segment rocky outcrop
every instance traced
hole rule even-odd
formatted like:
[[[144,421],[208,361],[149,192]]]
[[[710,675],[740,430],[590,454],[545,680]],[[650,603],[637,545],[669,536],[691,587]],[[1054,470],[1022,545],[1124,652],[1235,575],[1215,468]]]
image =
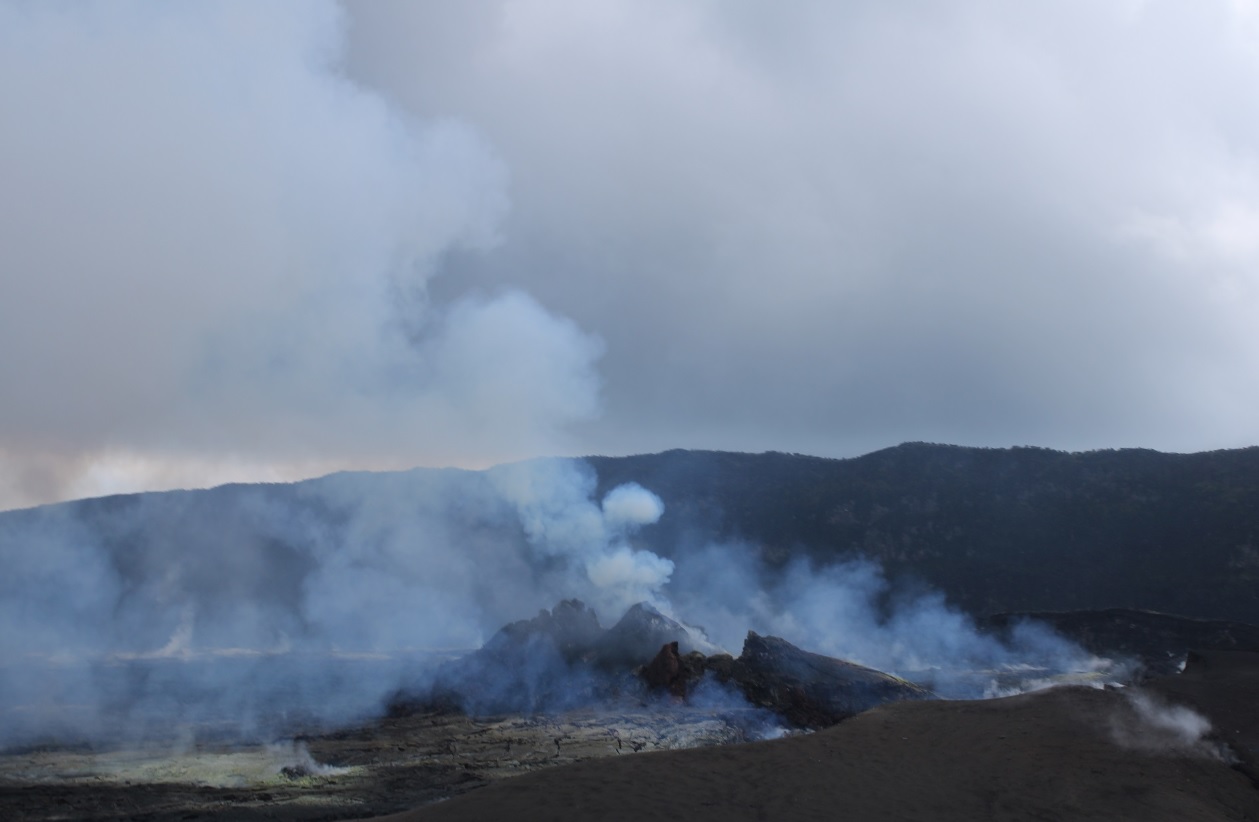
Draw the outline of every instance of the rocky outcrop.
[[[650,688],[667,691],[677,696],[685,696],[686,692],[685,682],[681,678],[681,663],[678,642],[670,642],[663,645],[658,653],[643,669],[640,675]]]
[[[803,651],[785,640],[749,632],[741,655],[737,659],[723,653],[707,657],[697,653],[681,655],[676,642],[665,644],[649,664],[639,671],[641,678],[650,688],[684,698],[693,692],[706,677],[738,690],[751,705],[773,711],[794,727],[813,729],[827,727],[879,704],[908,699],[930,699],[934,695],[918,686],[882,672],[849,662]]]
[[[699,683],[708,670],[707,659],[701,652],[692,651],[684,655],[679,651],[679,641],[665,643],[653,659],[641,669],[639,675],[649,688],[658,691],[666,691],[675,697],[685,698]]]
[[[883,703],[911,699],[928,699],[934,696],[926,689],[885,673],[853,663],[804,651],[778,637],[764,637],[749,631],[742,653],[730,666],[729,681],[736,683],[749,703],[775,711],[792,724],[804,728],[826,727]]]
[[[530,619],[511,623],[496,633],[480,650],[442,666],[424,693],[395,695],[388,708],[393,715],[443,707],[476,715],[548,712],[627,699],[640,700],[656,691],[685,702],[707,679],[743,696],[751,705],[777,713],[788,723],[799,728],[823,728],[883,702],[931,697],[927,691],[889,675],[848,662],[802,651],[784,640],[750,632],[738,659],[726,654],[706,655],[696,648],[704,643],[680,624],[646,604],[634,605],[612,629],[602,630],[593,611],[578,600],[566,600]]]

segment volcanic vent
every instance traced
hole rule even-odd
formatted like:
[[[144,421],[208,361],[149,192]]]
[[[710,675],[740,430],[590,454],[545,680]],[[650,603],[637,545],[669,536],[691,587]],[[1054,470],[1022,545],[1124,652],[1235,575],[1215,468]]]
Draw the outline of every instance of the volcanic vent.
[[[770,711],[792,728],[821,728],[885,702],[931,698],[931,692],[901,679],[854,663],[804,651],[782,639],[749,632],[739,657],[720,652],[695,632],[645,603],[634,604],[612,628],[602,629],[594,612],[579,600],[569,599],[531,619],[511,623],[498,631],[480,650],[441,666],[429,686],[397,693],[390,701],[390,714],[399,715],[437,708],[475,715],[534,714],[576,709],[651,704],[713,705]]]

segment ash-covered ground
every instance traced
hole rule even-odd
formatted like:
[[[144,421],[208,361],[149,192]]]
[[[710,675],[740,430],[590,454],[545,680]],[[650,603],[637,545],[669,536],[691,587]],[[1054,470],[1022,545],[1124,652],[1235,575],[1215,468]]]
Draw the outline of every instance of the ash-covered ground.
[[[887,703],[817,733],[747,745],[706,748],[587,762],[507,780],[473,793],[390,817],[388,822],[447,822],[507,818],[527,822],[599,819],[614,822],[667,818],[752,822],[756,820],[918,820],[940,822],[1077,820],[1163,822],[1191,820],[1251,820],[1259,818],[1256,761],[1259,743],[1259,654],[1219,651],[1192,654],[1184,671],[1123,689],[1068,686],[990,700],[916,700]]]
[[[0,756],[0,816],[17,820],[90,819],[347,819],[391,813],[457,796],[507,778],[591,759],[744,743],[813,733],[886,702],[937,700],[938,694],[902,678],[800,649],[781,639],[750,632],[738,657],[707,647],[683,625],[640,603],[607,630],[585,604],[570,599],[532,618],[507,625],[476,653],[429,659],[414,689],[394,692],[380,709],[386,716],[366,719],[349,728],[322,728],[317,718],[277,710],[266,725],[235,727],[229,717],[202,715],[197,722],[110,729],[112,738],[103,742],[100,727],[74,745],[50,741],[9,749]],[[944,679],[951,687],[1010,691],[1072,681],[1100,683],[1104,671],[1094,667],[1069,672],[1016,665],[1001,671],[974,671]],[[114,660],[111,676],[155,677],[154,660]],[[381,671],[379,660],[336,660],[343,676]],[[161,660],[160,665],[228,666],[240,660]]]
[[[536,716],[469,716],[443,711],[380,719],[357,728],[268,743],[200,743],[189,746],[153,744],[118,748],[54,747],[0,754],[0,818],[15,820],[343,819],[391,813],[454,796],[510,776],[595,758],[748,740],[748,718],[717,710],[645,706],[635,710],[583,710]]]
[[[0,753],[0,818],[19,820],[326,820],[363,818],[418,809],[416,818],[493,819],[509,810],[518,818],[611,818],[642,818],[662,811],[652,801],[697,818],[744,818],[757,809],[777,808],[781,818],[814,818],[816,811],[851,806],[852,818],[876,818],[879,807],[929,808],[943,796],[963,815],[984,797],[1010,819],[1036,818],[1049,807],[1074,808],[1084,818],[1128,818],[1141,809],[1200,813],[1193,818],[1244,819],[1259,803],[1254,781],[1259,725],[1252,708],[1259,696],[1259,655],[1236,651],[1191,653],[1185,673],[1145,679],[1139,666],[1124,669],[1143,682],[1102,688],[1096,674],[1013,670],[999,672],[1007,690],[1073,682],[1043,699],[941,700],[908,682],[751,633],[739,657],[678,651],[685,638],[664,643],[650,661],[628,670],[613,667],[596,687],[590,674],[547,683],[552,697],[566,686],[568,704],[495,714],[455,704],[452,684],[471,669],[480,674],[546,649],[570,660],[569,673],[624,652],[606,643],[626,639],[625,622],[573,644],[572,627],[590,624],[581,603],[566,602],[543,614],[507,626],[478,653],[443,661],[421,691],[394,694],[385,716],[342,729],[301,732],[288,716],[289,736],[267,740],[230,737],[223,722],[149,728],[144,741],[32,745]],[[1190,620],[1178,638],[1169,617],[1157,615],[1157,633],[1136,637],[1142,622],[1133,614],[1126,644],[1143,646],[1156,659],[1172,655],[1184,636],[1201,640],[1199,627]],[[729,755],[669,760],[628,771],[617,762],[646,754],[687,749],[729,750]],[[675,629],[663,616],[639,607],[628,616],[651,643]],[[711,666],[698,672],[666,663],[701,659]],[[512,791],[479,792],[511,777]],[[1071,796],[1044,787],[1073,780]],[[1115,628],[1114,614],[1101,614],[1094,621]],[[974,785],[976,773],[989,773],[987,787]],[[484,704],[484,693],[469,695],[470,704]],[[714,683],[722,667],[730,674],[725,683]],[[556,782],[543,771],[567,774]],[[819,765],[832,776],[816,779]]]

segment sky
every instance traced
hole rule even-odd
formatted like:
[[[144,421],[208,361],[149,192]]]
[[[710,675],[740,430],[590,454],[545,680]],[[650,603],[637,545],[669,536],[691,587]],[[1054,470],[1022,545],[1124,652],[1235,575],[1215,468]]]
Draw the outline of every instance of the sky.
[[[679,447],[852,456],[914,439],[982,446],[1036,445],[1071,450],[1135,446],[1183,452],[1259,444],[1259,2],[1248,0],[1063,0],[1054,3],[692,0],[525,0],[165,3],[0,1],[0,509],[115,492],[300,478],[347,468],[478,467],[540,455],[633,454]]]

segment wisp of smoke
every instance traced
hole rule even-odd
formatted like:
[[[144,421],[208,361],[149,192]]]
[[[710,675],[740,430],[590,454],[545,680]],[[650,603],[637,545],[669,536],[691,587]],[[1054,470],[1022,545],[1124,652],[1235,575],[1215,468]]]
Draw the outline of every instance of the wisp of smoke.
[[[701,626],[717,644],[737,650],[747,629],[784,638],[799,646],[896,674],[931,687],[943,696],[980,697],[991,676],[975,678],[976,672],[1025,670],[1022,678],[1066,671],[1093,671],[1106,664],[1038,623],[1017,623],[1006,638],[981,632],[968,615],[949,605],[938,592],[898,596],[877,564],[864,559],[847,559],[821,565],[800,558],[779,569],[771,569],[752,545],[705,543],[677,554],[677,568],[665,592],[677,610]]]
[[[1205,757],[1231,763],[1236,759],[1226,746],[1209,738],[1212,727],[1208,719],[1186,706],[1168,703],[1152,693],[1134,688],[1124,691],[1131,713],[1118,714],[1111,718],[1111,734],[1116,743],[1126,748],[1152,754],[1173,754]]]
[[[697,709],[721,712],[732,725],[738,727],[747,741],[754,741],[780,738],[788,733],[781,717],[769,710],[750,704],[742,693],[729,684],[720,682],[707,673],[687,697],[688,704]]]
[[[282,742],[271,743],[266,746],[266,752],[274,761],[273,770],[275,774],[295,778],[306,776],[333,776],[346,773],[349,769],[323,764],[315,760],[304,741],[287,740]]]

